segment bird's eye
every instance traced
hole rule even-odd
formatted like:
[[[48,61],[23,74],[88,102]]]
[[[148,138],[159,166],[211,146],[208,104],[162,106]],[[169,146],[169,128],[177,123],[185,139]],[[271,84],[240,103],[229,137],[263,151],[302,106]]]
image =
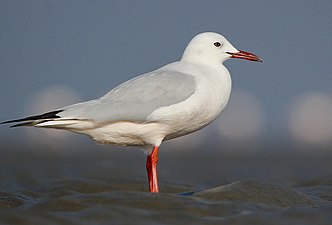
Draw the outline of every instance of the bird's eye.
[[[214,46],[219,47],[221,46],[221,43],[220,42],[216,42],[215,41]]]

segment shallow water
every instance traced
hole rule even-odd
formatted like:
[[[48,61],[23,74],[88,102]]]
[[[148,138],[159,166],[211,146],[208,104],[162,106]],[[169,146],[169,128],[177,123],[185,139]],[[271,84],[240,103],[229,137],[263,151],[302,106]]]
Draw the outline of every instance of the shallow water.
[[[159,161],[159,174],[161,194],[148,194],[145,170],[145,157],[140,151],[130,150],[110,150],[102,146],[94,147],[94,150],[84,149],[58,153],[13,146],[0,150],[0,224],[166,224],[302,224],[332,224],[332,154],[328,151],[321,153],[304,153],[283,151],[229,152],[222,152],[180,151],[160,152]]]

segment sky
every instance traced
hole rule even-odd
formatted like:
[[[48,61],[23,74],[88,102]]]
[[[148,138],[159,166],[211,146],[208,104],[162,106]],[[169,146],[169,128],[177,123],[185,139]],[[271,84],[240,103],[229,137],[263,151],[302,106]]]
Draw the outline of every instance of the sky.
[[[68,104],[100,97],[119,84],[138,75],[155,69],[168,63],[179,60],[185,47],[192,37],[201,32],[210,31],[221,33],[237,48],[257,54],[265,60],[263,64],[237,60],[228,60],[225,64],[232,76],[233,87],[230,102],[222,116],[203,131],[174,143],[184,143],[207,140],[212,137],[219,140],[248,143],[282,141],[301,145],[324,146],[332,145],[332,56],[331,41],[332,1],[323,0],[311,1],[303,0],[283,1],[244,0],[230,1],[211,0],[197,1],[63,1],[59,0],[11,1],[0,0],[0,79],[1,83],[0,96],[1,102],[0,121],[12,119],[59,108]],[[42,131],[28,128],[10,129],[6,126],[0,126],[1,139],[13,143],[22,137],[22,141],[69,142],[71,138],[80,143],[86,140],[76,136],[66,137],[67,133],[61,134],[57,131]]]

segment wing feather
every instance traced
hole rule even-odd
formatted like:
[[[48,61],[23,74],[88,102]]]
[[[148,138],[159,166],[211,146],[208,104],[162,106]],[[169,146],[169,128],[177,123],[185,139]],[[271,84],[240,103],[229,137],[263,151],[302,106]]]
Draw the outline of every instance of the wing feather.
[[[175,71],[156,71],[132,79],[120,85],[99,99],[89,101],[80,103],[65,107],[58,115],[63,118],[71,118],[92,120],[99,123],[118,121],[122,120],[142,122],[146,122],[147,117],[158,108],[175,104],[183,101],[190,97],[194,92],[196,88],[195,78],[190,75]]]

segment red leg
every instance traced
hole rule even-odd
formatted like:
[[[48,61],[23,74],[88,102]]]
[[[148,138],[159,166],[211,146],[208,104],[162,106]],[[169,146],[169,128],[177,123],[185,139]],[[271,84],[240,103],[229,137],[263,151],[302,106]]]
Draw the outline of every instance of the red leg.
[[[146,167],[148,175],[149,184],[149,188],[150,192],[159,193],[158,182],[157,170],[158,154],[158,147],[154,146],[153,151],[147,156]]]

